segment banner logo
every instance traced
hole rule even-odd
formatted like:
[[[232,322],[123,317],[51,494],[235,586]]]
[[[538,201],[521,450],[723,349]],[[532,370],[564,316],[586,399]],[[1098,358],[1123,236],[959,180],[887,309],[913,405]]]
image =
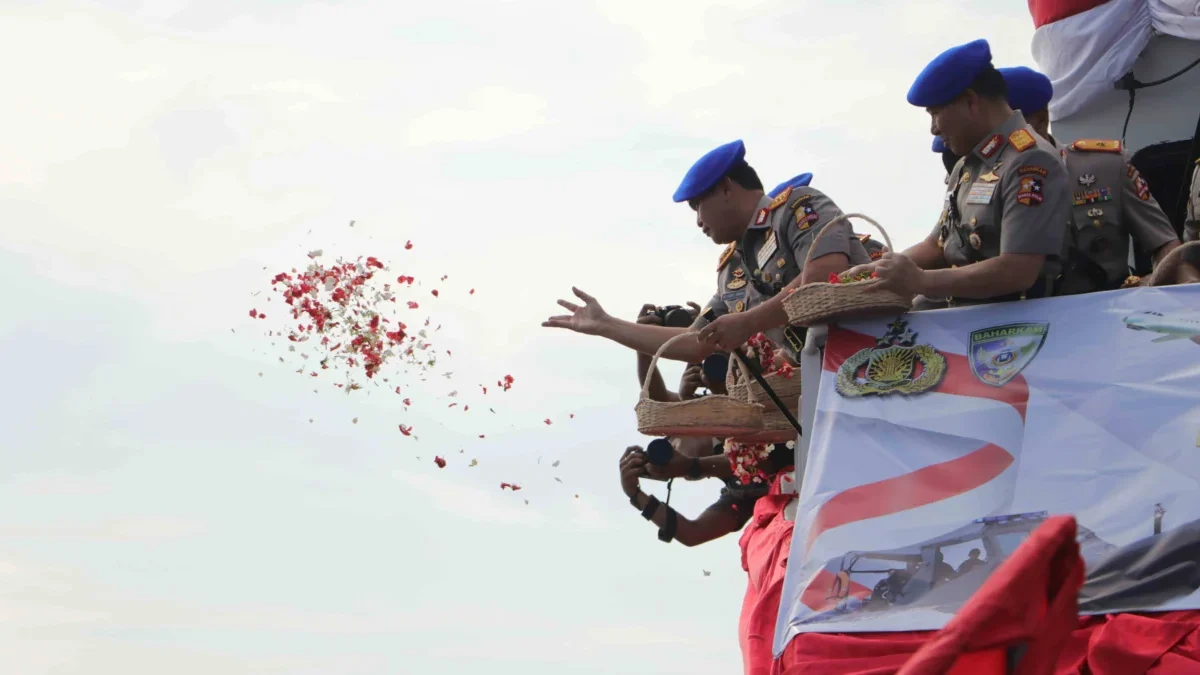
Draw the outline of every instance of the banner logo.
[[[930,345],[915,345],[917,334],[908,329],[906,321],[901,318],[888,325],[888,331],[876,341],[876,347],[861,350],[846,360],[838,370],[836,385],[837,391],[844,397],[856,397],[873,394],[883,395],[897,393],[908,395],[921,393],[939,385],[946,371],[946,359]]]
[[[972,371],[981,382],[998,387],[1004,386],[1027,367],[1040,351],[1048,334],[1049,323],[1018,323],[991,327],[975,331],[970,334],[969,359]]]

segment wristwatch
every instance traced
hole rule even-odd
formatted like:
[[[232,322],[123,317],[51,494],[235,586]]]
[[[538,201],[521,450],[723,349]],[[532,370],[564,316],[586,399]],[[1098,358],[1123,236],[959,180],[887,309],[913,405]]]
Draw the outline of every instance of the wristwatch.
[[[687,476],[693,479],[698,479],[703,476],[701,464],[698,458],[693,457],[689,465]]]

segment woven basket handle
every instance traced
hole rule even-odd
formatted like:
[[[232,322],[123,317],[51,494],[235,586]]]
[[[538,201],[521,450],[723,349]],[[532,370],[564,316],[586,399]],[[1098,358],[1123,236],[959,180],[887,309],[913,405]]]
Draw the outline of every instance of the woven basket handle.
[[[1155,268],[1151,276],[1150,285],[1155,286],[1159,285],[1158,282],[1166,278],[1169,274],[1173,274],[1178,267],[1182,257],[1185,253],[1184,249],[1191,247],[1200,247],[1200,241],[1195,241],[1182,244],[1171,251]]]
[[[749,387],[750,382],[752,378],[748,366],[743,362],[739,353],[736,351],[730,353],[730,371],[734,374],[732,379],[737,380],[737,376],[736,371],[740,371],[742,385],[745,385],[746,393],[746,402],[751,403],[755,403]]]
[[[641,391],[641,400],[649,400],[648,392],[651,380],[659,359],[669,346],[677,342],[686,337],[694,337],[699,335],[699,331],[689,331],[673,336],[664,342],[653,356],[648,369],[646,375]]]
[[[889,236],[884,228],[877,222],[864,214],[852,213],[850,214],[843,214],[830,221],[816,235],[810,245],[805,261],[806,268],[811,259],[819,241],[832,229],[834,225],[844,220],[847,221],[852,218],[859,218],[873,225],[882,235],[889,250],[894,252],[895,250]],[[851,234],[853,237],[853,232],[851,229]]]

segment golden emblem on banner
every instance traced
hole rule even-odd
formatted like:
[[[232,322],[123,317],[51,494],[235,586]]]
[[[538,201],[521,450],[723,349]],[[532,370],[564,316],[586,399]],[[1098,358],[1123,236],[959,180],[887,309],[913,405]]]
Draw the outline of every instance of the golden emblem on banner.
[[[945,374],[947,366],[945,358],[930,345],[915,345],[917,334],[908,329],[906,321],[901,318],[889,324],[887,333],[877,339],[874,347],[863,349],[853,355],[842,364],[837,373],[836,387],[841,396],[856,397],[874,394],[882,395],[897,393],[908,395],[922,393],[938,385]]]

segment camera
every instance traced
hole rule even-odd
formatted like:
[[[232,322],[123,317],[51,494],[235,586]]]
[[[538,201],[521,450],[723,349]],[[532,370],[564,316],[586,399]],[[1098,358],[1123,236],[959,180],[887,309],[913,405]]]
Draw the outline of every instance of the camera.
[[[718,352],[710,355],[703,360],[702,367],[705,377],[709,383],[721,383],[725,381],[729,365],[729,354]]]
[[[661,467],[667,465],[670,461],[674,453],[674,449],[668,439],[664,437],[655,439],[648,443],[644,452],[646,459],[650,464]]]
[[[654,313],[662,322],[663,326],[669,327],[686,328],[691,326],[694,320],[688,309],[678,305],[671,305],[657,308]]]

